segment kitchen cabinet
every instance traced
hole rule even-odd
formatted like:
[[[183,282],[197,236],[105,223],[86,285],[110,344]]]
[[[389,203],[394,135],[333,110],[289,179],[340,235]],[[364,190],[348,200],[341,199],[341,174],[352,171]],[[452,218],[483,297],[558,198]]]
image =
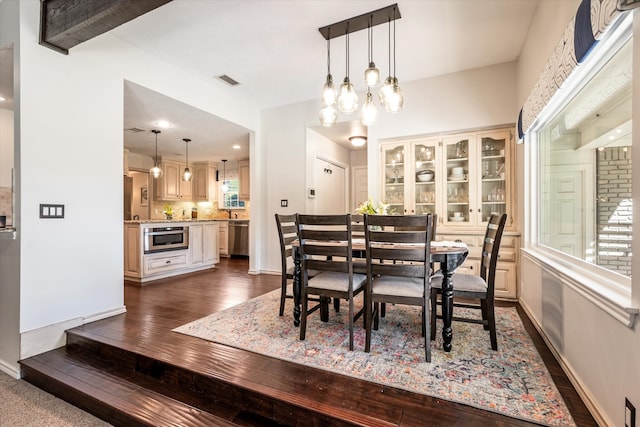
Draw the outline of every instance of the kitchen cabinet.
[[[142,236],[139,225],[135,224],[125,224],[124,229],[124,243],[125,247],[124,254],[124,265],[125,275],[140,275],[141,271],[141,258],[140,254],[142,253]]]
[[[496,297],[511,299],[517,299],[517,274],[519,238],[516,222],[516,201],[513,184],[514,142],[512,130],[507,128],[431,136],[381,144],[381,200],[389,204],[394,214],[422,214],[433,213],[438,215],[438,227],[437,240],[461,240],[470,247],[469,257],[457,271],[462,273],[479,274],[480,252],[488,218],[493,213],[507,213],[508,217],[502,241],[496,275]]]
[[[198,201],[217,202],[218,188],[216,177],[217,168],[214,163],[206,162],[195,162],[193,165],[193,200]]]
[[[489,131],[483,131],[415,139],[381,145],[382,201],[389,204],[395,214],[417,214],[436,213],[441,224],[453,227],[473,228],[483,232],[491,213],[508,213],[507,230],[515,230],[515,198],[512,192],[513,135],[510,129],[498,129]]]
[[[167,159],[162,159],[160,166],[162,168],[163,176],[156,180],[156,191],[157,199],[162,200],[171,200],[190,201],[192,198],[192,182],[193,180],[186,182],[182,180],[182,174],[186,166],[185,163]]]
[[[218,228],[219,222],[212,220],[195,220],[186,222],[174,221],[124,221],[124,275],[125,279],[143,283],[149,281],[206,269],[214,267],[219,261],[219,250],[218,245],[219,239]],[[167,250],[160,252],[144,253],[143,244],[145,229],[158,227],[189,227],[189,249]]]
[[[211,265],[219,262],[218,253],[218,222],[212,222],[210,223],[191,223],[189,227],[189,233],[190,239],[189,243],[190,261],[190,266],[193,267],[205,265]]]
[[[238,173],[239,185],[238,198],[241,200],[250,200],[250,169],[249,160],[242,160],[238,162]]]
[[[228,221],[218,221],[219,225],[219,244],[218,242],[219,252],[220,256],[229,256],[228,239]]]

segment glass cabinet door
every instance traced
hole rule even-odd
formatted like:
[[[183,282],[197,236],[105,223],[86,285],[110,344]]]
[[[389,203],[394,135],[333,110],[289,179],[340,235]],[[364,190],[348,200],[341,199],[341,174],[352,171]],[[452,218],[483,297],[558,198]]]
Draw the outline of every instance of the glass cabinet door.
[[[405,192],[405,144],[401,144],[385,146],[382,149],[382,155],[384,168],[383,179],[383,201],[389,205],[390,213],[400,214],[404,214],[406,201]]]
[[[436,201],[438,198],[436,183],[436,165],[440,163],[439,152],[436,150],[438,139],[433,139],[412,143],[413,160],[415,160],[414,197],[415,214],[421,214],[436,213]]]
[[[480,136],[478,141],[481,152],[480,159],[480,164],[481,186],[480,190],[481,204],[481,217],[480,222],[487,222],[492,213],[502,214],[507,212],[508,191],[506,178],[508,175],[506,159],[508,147],[508,134],[500,133],[488,135]]]
[[[444,180],[446,181],[446,193],[445,197],[446,203],[444,222],[453,225],[457,223],[464,224],[468,224],[472,219],[470,216],[470,188],[469,184],[470,172],[470,152],[472,140],[470,136],[458,136],[444,139],[444,153],[446,157],[446,167]]]

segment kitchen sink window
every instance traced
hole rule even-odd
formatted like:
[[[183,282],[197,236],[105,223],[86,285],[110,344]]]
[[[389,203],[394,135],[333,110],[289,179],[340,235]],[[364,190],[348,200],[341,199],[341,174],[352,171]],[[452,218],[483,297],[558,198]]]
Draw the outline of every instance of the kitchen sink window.
[[[223,205],[223,209],[245,208],[245,204],[243,200],[239,200],[239,180],[227,180],[226,182],[228,186],[228,191],[222,195]]]

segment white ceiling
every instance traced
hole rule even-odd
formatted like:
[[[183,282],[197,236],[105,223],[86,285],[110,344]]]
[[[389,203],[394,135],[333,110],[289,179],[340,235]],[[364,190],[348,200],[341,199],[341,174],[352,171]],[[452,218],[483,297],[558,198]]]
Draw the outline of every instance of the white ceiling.
[[[112,34],[237,96],[245,98],[261,109],[318,99],[326,74],[326,41],[319,32],[318,28],[391,5],[392,1],[366,0],[241,0],[175,0],[111,31]],[[396,21],[396,74],[402,87],[403,82],[516,60],[520,52],[538,1],[557,0],[397,0],[402,18]],[[190,160],[205,155],[213,159],[247,157],[249,152],[231,152],[221,141],[248,139],[247,130],[220,120],[200,111],[187,113],[188,107],[135,85],[127,85],[125,92],[125,128],[138,127],[149,130],[149,123],[162,118],[187,126],[191,134],[165,132],[158,137],[160,150],[163,137],[176,142],[173,151],[181,153],[179,141],[190,136]],[[350,77],[359,92],[363,89],[362,74],[367,65],[367,31],[360,31],[350,35]],[[388,76],[388,25],[374,26],[373,57],[383,76]],[[345,36],[331,40],[331,71],[338,85],[345,75]],[[148,149],[153,136],[150,132],[135,135],[125,131],[125,145],[134,150]],[[337,128],[317,130],[341,144],[352,134],[348,124]],[[239,86],[231,87],[215,78],[223,73],[240,82]],[[349,121],[349,117],[339,117],[339,121]]]

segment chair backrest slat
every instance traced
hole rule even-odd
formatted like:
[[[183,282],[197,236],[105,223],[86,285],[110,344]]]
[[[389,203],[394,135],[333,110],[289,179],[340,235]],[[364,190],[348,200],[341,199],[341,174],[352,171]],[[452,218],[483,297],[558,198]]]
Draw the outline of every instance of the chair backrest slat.
[[[488,286],[488,291],[493,295],[495,284],[495,275],[496,267],[499,255],[499,251],[501,239],[507,219],[507,214],[491,214],[487,227],[483,242],[481,263],[480,270],[480,275],[486,282]]]
[[[279,237],[281,256],[281,265],[282,273],[284,274],[289,266],[293,265],[293,257],[292,243],[297,237],[297,232],[295,224],[295,215],[291,215],[275,214],[275,218]]]
[[[409,215],[405,216],[385,215],[365,215],[365,237],[367,252],[367,267],[370,277],[380,275],[423,278],[427,280],[429,276],[430,248],[433,215]]]
[[[351,219],[350,214],[340,215],[312,215],[296,214],[296,225],[300,243],[300,250],[304,275],[309,270],[334,271],[348,273],[352,271],[352,252]]]

